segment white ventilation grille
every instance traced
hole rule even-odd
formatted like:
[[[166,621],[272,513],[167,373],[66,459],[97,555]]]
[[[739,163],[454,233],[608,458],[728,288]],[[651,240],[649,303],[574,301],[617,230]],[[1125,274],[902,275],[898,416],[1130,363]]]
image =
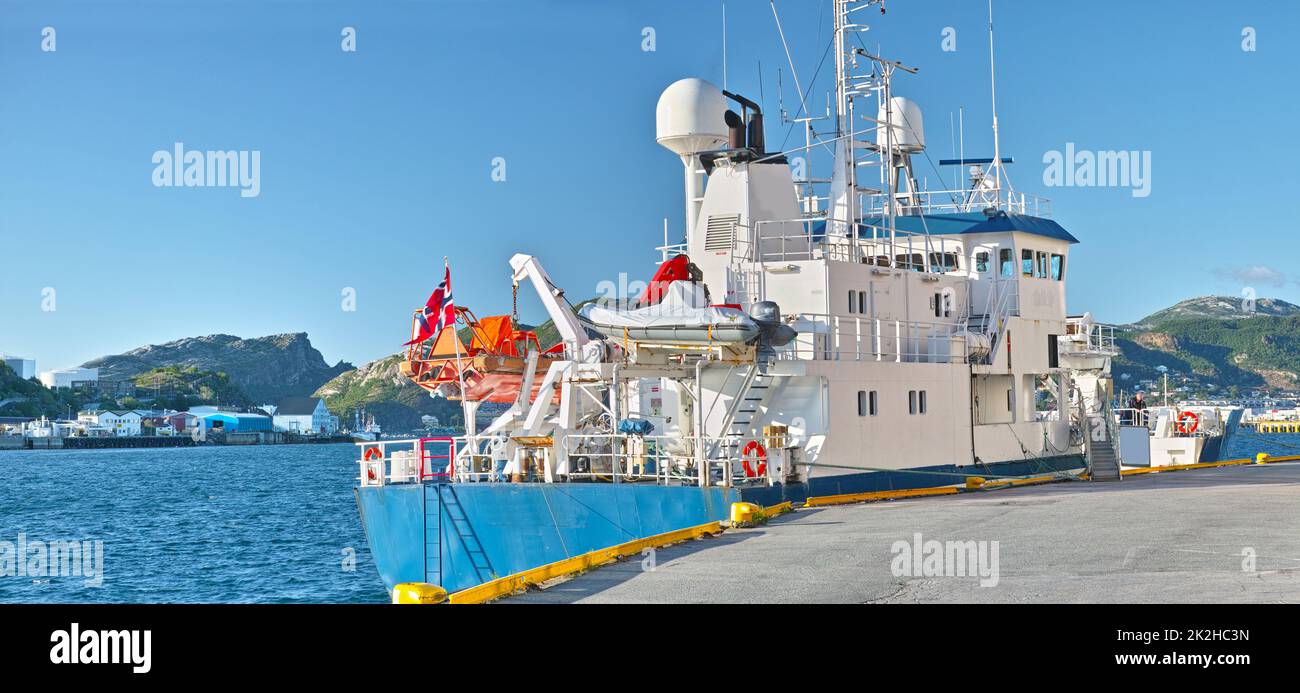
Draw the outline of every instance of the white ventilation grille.
[[[708,218],[704,251],[730,251],[734,249],[735,239],[735,231],[740,217],[739,213],[729,215],[712,215]]]

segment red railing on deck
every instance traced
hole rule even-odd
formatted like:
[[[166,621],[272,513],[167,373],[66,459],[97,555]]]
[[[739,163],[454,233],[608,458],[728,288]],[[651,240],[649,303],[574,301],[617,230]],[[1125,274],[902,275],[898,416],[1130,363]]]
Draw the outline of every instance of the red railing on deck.
[[[456,440],[452,437],[431,437],[419,439],[417,445],[417,453],[419,457],[419,477],[421,481],[436,477],[451,478],[454,474],[454,466],[456,450]],[[434,472],[430,471],[426,474],[426,470],[433,467],[427,463],[437,460],[447,460],[445,472]],[[447,445],[447,453],[443,455],[436,454],[427,447],[428,443],[441,443]]]

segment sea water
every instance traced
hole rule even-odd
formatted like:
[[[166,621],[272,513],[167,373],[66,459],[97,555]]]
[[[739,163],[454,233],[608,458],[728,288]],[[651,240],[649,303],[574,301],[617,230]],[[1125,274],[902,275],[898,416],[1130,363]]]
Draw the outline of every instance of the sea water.
[[[214,446],[164,449],[0,451],[0,602],[383,602],[388,599],[368,550],[354,495],[358,470],[355,445],[316,445]],[[37,547],[54,542],[81,542],[92,554],[97,541],[102,548],[102,584],[60,566],[40,566]],[[14,563],[21,538],[29,570],[5,570],[4,548],[11,548],[10,568]]]
[[[1300,434],[1258,434],[1251,430],[1243,428],[1234,433],[1227,447],[1219,457],[1224,460],[1229,460],[1253,458],[1262,453],[1277,457],[1292,456],[1300,455]]]
[[[355,446],[346,444],[67,451],[0,451],[0,546],[55,542],[101,542],[103,575],[97,587],[84,575],[58,575],[47,566],[44,575],[0,575],[0,602],[386,602],[387,596],[367,548],[354,497],[358,469]],[[1231,440],[1224,459],[1250,458],[1261,452],[1278,456],[1300,454],[1300,435],[1264,436],[1243,429]]]

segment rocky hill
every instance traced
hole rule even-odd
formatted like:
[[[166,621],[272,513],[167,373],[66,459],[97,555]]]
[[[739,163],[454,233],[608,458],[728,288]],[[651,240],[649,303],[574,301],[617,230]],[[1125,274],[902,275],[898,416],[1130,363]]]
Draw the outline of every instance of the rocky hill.
[[[330,366],[312,345],[305,333],[291,333],[248,339],[222,334],[181,339],[159,345],[143,346],[120,355],[106,356],[87,362],[82,366],[98,368],[101,380],[129,380],[156,369],[173,366],[229,375],[229,383],[239,389],[254,403],[273,402],[285,396],[309,394],[339,374],[352,370],[352,365],[344,362]]]
[[[1253,308],[1244,302],[1244,298],[1225,296],[1207,296],[1185,300],[1148,316],[1130,327],[1138,329],[1146,328],[1173,320],[1203,318],[1238,320],[1259,317],[1293,317],[1300,316],[1300,306],[1276,299],[1262,298],[1255,301]]]
[[[1276,299],[1258,299],[1253,312],[1243,310],[1242,299],[1229,297],[1203,297],[1185,301],[1147,317],[1138,324],[1123,326],[1117,335],[1123,354],[1113,365],[1117,376],[1129,375],[1129,380],[1159,377],[1158,366],[1164,366],[1176,373],[1194,375],[1200,380],[1222,388],[1267,387],[1282,390],[1300,389],[1300,306]]]

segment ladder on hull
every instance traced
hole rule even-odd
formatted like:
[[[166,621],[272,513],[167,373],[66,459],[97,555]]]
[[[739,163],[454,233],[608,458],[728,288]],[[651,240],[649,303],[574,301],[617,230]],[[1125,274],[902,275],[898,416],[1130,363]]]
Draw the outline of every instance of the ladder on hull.
[[[479,582],[486,582],[496,577],[490,561],[458,497],[454,484],[444,483],[426,484],[425,559],[426,582],[441,585],[450,552],[444,552],[443,538],[446,533],[452,535],[462,548]]]

